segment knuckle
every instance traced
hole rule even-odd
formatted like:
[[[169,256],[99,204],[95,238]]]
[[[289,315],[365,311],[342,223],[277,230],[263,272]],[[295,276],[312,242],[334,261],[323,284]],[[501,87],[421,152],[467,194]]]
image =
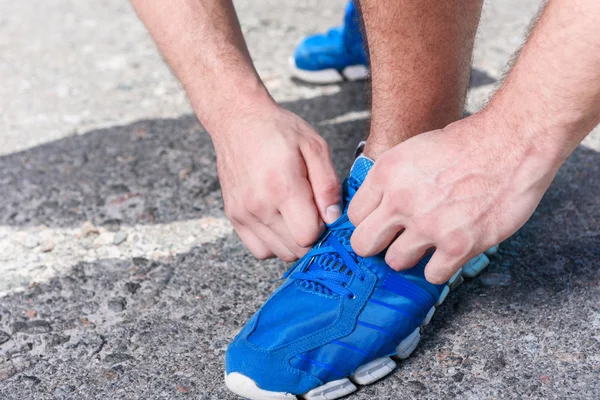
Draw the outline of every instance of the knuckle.
[[[264,225],[273,230],[275,230],[278,226],[281,223],[282,219],[281,215],[274,210],[270,210],[270,211],[264,213],[261,217],[261,221]]]
[[[384,196],[384,201],[382,201],[382,205],[384,210],[393,215],[397,215],[401,214],[404,210],[404,203],[398,196],[396,192],[392,192],[389,196]]]
[[[387,171],[383,168],[379,168],[368,175],[365,182],[371,190],[375,190],[382,187],[388,187],[387,182]]]
[[[291,255],[285,255],[281,257],[281,261],[282,260],[285,262],[292,262],[296,260],[297,259],[294,255],[290,254]]]
[[[425,276],[427,281],[433,284],[442,284],[446,282],[444,275],[437,271],[429,271],[425,270]]]
[[[320,195],[330,197],[339,197],[340,193],[340,187],[341,185],[339,181],[336,176],[336,178],[331,178],[322,184],[320,186],[317,190]]]
[[[403,202],[402,202],[395,198],[393,194],[384,194],[381,202],[377,208],[380,212],[384,213],[387,222],[397,226],[401,225],[405,221],[408,216],[405,209]],[[375,211],[373,209],[372,213]]]
[[[256,216],[263,215],[267,207],[267,203],[261,198],[257,196],[250,196],[246,198],[245,209],[250,213]]]
[[[367,252],[368,249],[363,245],[364,241],[362,239],[362,233],[357,229],[351,237],[351,245],[353,249],[357,254],[361,256],[365,256]]]
[[[302,257],[308,253],[310,251],[311,247],[305,247],[303,248],[299,248],[295,253],[295,255],[298,259]]]
[[[471,242],[469,239],[467,234],[459,231],[460,232],[454,232],[446,236],[441,244],[441,246],[446,254],[453,258],[463,258],[470,250],[471,246]]]
[[[409,189],[402,185],[395,185],[390,188],[390,198],[393,203],[397,205],[407,202],[411,196],[412,190]]]
[[[316,135],[307,141],[307,145],[310,151],[315,154],[318,155],[328,154],[329,152],[329,147],[327,143],[322,137]]]
[[[315,236],[310,236],[307,234],[302,234],[296,238],[296,242],[298,246],[303,247],[308,247],[314,243],[317,238],[316,234]]]
[[[270,171],[266,176],[265,187],[269,197],[272,201],[276,203],[280,203],[290,198],[293,194],[293,189],[288,180],[282,177],[280,171]]]
[[[354,201],[351,201],[347,209],[347,215],[349,219],[356,228],[360,227],[359,226],[367,216],[367,214],[360,204]]]
[[[276,204],[280,205],[284,203],[294,197],[295,195],[294,189],[293,189],[288,185],[280,185],[278,189],[278,190],[272,192],[272,198]]]
[[[385,261],[392,269],[396,269],[398,266],[398,256],[395,251],[391,247],[387,252],[385,256]]]
[[[405,264],[409,261],[407,252],[401,247],[397,243],[393,243],[388,249],[385,255],[385,260],[393,269],[397,270],[408,265]]]
[[[307,227],[307,229],[302,230],[302,233],[298,234],[295,240],[298,245],[303,248],[311,246],[318,238],[320,231],[318,225],[312,225],[314,226]]]
[[[265,181],[265,183],[269,188],[268,184],[279,183],[281,179],[281,170],[277,168],[272,168],[270,167],[263,172]]]
[[[435,229],[441,225],[435,222],[437,219],[427,216],[416,218],[412,215],[409,216],[411,224],[410,228],[413,233],[419,238],[426,240],[430,242],[435,242],[436,235],[439,231],[439,229]]]
[[[225,214],[229,220],[238,223],[242,223],[246,219],[244,209],[235,204],[225,204],[224,209]]]
[[[255,249],[251,251],[251,252],[256,259],[261,260],[265,260],[274,257],[273,253],[269,251],[269,250],[265,248],[266,249]]]

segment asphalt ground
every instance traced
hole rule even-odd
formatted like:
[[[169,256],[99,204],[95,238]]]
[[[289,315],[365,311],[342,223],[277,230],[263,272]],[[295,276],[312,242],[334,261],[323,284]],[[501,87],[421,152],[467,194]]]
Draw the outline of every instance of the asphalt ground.
[[[287,266],[280,261],[256,261],[246,252],[224,216],[210,138],[195,119],[182,91],[125,0],[109,0],[91,3],[61,0],[18,2],[0,1],[0,266],[0,399],[234,399],[223,386],[223,358],[228,342],[274,289]],[[504,244],[487,270],[451,294],[426,328],[420,346],[391,376],[358,392],[352,399],[395,399],[600,398],[600,136],[596,130],[563,166],[535,214],[524,228]],[[313,87],[291,81],[286,69],[288,56],[299,38],[339,22],[343,1],[293,3],[272,0],[235,2],[258,70],[276,99],[312,123],[330,143],[338,173],[346,176],[356,144],[364,135],[368,121],[362,83]],[[488,97],[512,52],[520,45],[528,22],[540,2],[501,0],[487,3],[477,41],[468,109],[475,112]]]

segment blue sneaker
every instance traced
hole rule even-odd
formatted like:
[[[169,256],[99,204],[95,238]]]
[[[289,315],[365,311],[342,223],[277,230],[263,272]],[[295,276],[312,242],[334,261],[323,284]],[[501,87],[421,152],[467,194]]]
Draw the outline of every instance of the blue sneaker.
[[[353,81],[366,79],[368,75],[368,63],[360,28],[360,16],[352,1],[347,4],[343,26],[330,29],[326,34],[319,34],[306,37],[296,48],[293,56],[290,60],[291,75],[301,80],[310,83],[322,84],[340,82],[346,79]]]
[[[365,258],[356,255],[349,242],[354,228],[345,213],[332,224],[311,251],[296,263],[283,277],[288,279],[278,288],[235,338],[227,350],[225,383],[230,390],[239,395],[251,399],[296,399],[297,395],[307,400],[337,399],[355,391],[358,385],[370,384],[392,372],[397,367],[392,357],[407,358],[419,343],[421,327],[427,324],[450,290],[462,281],[461,270],[446,285],[433,285],[424,278],[424,268],[430,257],[425,258],[410,270],[396,272],[385,263],[383,254]],[[373,163],[370,159],[360,155],[356,160],[344,185],[345,201],[346,206],[365,178]],[[475,267],[485,267],[487,258],[483,254]]]
[[[485,254],[489,256],[493,256],[494,255],[498,252],[500,245],[497,245],[485,251]]]

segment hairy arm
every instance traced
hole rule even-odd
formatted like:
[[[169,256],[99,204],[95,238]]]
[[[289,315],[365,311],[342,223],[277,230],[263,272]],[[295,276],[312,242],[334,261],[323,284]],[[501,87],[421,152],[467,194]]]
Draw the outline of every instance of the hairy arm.
[[[564,161],[583,139],[600,121],[600,3],[596,0],[550,0],[502,86],[482,111],[439,130],[427,132],[407,140],[384,153],[378,160],[350,204],[349,217],[357,227],[351,241],[358,254],[365,256],[375,254],[387,247],[386,260],[396,270],[410,268],[432,247],[435,251],[425,270],[426,278],[434,283],[444,283],[466,262],[516,232],[532,214]]]
[[[487,110],[498,115],[504,115],[507,122],[515,127],[515,142],[527,143],[534,141],[542,144],[551,162],[561,163],[600,121],[600,6],[600,2],[593,0],[549,0],[543,12],[504,83],[492,99]]]
[[[184,87],[193,107],[202,123],[213,136],[223,131],[223,122],[235,117],[246,108],[272,101],[267,91],[255,70],[246,46],[237,17],[231,0],[131,0],[138,15],[145,24],[165,57]]]
[[[305,254],[324,228],[323,221],[330,223],[340,216],[340,184],[332,163],[328,145],[306,121],[276,104],[261,81],[250,58],[231,0],[132,0],[134,7],[183,85],[198,117],[211,136],[217,156],[217,164],[226,213],[243,242],[257,258],[277,257],[290,261]]]

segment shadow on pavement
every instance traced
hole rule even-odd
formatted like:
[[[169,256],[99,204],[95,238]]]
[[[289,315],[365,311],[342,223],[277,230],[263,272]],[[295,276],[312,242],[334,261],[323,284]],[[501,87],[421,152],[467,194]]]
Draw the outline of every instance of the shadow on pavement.
[[[88,219],[99,225],[110,223],[133,224],[139,223],[148,224],[184,220],[221,212],[221,203],[213,149],[208,136],[192,115],[173,119],[145,120],[128,125],[96,130],[49,143],[21,152],[0,157],[0,225],[19,226],[45,225],[53,227],[78,226]],[[367,120],[321,123],[346,114],[365,110],[363,83],[345,83],[337,94],[283,103],[285,107],[298,114],[313,124],[330,143],[335,163],[341,176],[346,173],[352,160],[353,150],[366,131]],[[473,70],[472,87],[493,83],[493,79],[483,72]]]
[[[21,152],[0,157],[0,225],[19,226],[43,225],[52,226],[78,226],[88,219],[98,225],[119,220],[122,224],[163,223],[219,213],[222,207],[215,165],[215,156],[210,139],[192,115],[173,119],[143,120],[129,125],[97,130],[49,143]],[[361,84],[342,85],[338,94],[285,103],[285,107],[301,115],[320,130],[325,137],[332,142],[333,153],[343,172],[348,168],[355,147],[365,130],[363,122],[319,125],[319,123],[350,112],[365,110]]]
[[[8,398],[183,398],[189,394],[208,399],[233,399],[222,386],[223,355],[228,342],[274,288],[273,282],[286,267],[278,261],[259,262],[251,258],[234,235],[167,260],[102,260],[77,264],[66,274],[0,299],[0,383]],[[394,398],[473,396],[477,398],[506,396],[550,398],[558,393],[583,398],[582,394],[600,393],[598,383],[600,344],[597,339],[600,290],[600,153],[581,147],[568,159],[528,225],[506,242],[486,272],[451,295],[426,330],[423,342],[413,357],[401,363],[399,371],[381,383],[361,389],[355,399]],[[121,224],[151,224],[223,214],[211,142],[192,115],[174,119],[140,121],[126,126],[92,131],[0,158],[0,224],[18,227],[44,224],[53,227],[78,226],[88,219],[100,225],[119,220]],[[337,94],[283,104],[315,125],[329,142],[340,175],[349,169],[355,145],[365,132],[367,120],[322,123],[344,114],[365,109],[361,84],[345,84]]]

